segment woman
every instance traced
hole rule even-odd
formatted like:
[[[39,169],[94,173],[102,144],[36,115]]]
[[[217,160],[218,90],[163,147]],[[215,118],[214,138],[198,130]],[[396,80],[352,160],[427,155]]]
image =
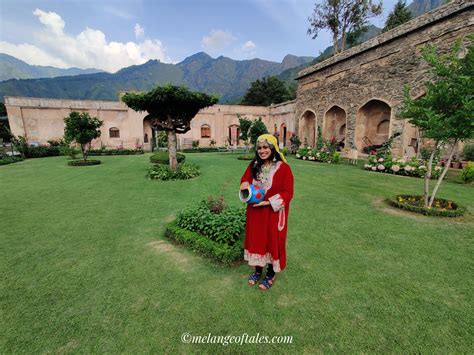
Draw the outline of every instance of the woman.
[[[250,275],[248,281],[250,285],[254,285],[261,279],[263,268],[268,264],[266,276],[258,287],[263,290],[267,290],[271,288],[275,279],[275,273],[283,270],[286,266],[286,248],[287,222],[290,204],[293,194],[293,176],[284,156],[279,150],[276,138],[269,134],[259,136],[256,146],[256,156],[250,163],[242,177],[240,189],[246,189],[251,183],[260,187],[265,191],[265,199],[260,203],[247,206],[246,235],[244,245],[244,258],[250,266],[255,266],[255,272]]]

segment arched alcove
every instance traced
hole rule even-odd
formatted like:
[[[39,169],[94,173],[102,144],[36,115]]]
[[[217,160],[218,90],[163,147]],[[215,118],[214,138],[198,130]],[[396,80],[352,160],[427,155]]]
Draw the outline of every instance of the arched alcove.
[[[314,147],[316,143],[316,118],[315,114],[311,111],[307,110],[301,117],[300,122],[300,127],[299,131],[302,143]]]
[[[355,138],[356,146],[360,151],[365,147],[373,145],[380,145],[387,141],[389,137],[391,109],[389,105],[382,101],[373,99],[369,101],[359,109],[356,119],[356,125]]]
[[[334,138],[338,142],[345,144],[346,120],[346,113],[343,109],[338,106],[332,106],[326,113],[324,117],[324,121],[323,138],[328,140],[332,140]]]

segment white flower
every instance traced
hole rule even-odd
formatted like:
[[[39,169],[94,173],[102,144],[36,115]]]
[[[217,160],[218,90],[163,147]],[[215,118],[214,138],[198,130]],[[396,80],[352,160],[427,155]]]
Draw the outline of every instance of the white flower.
[[[396,162],[400,163],[404,163],[402,164],[406,163],[406,160],[404,159],[400,159]]]
[[[391,170],[395,171],[393,172],[398,172],[400,170],[400,166],[398,165],[393,165],[391,168]]]
[[[373,171],[376,171],[377,170],[376,166],[375,166],[371,167],[372,172]]]
[[[408,172],[412,170],[412,167],[408,165],[404,167],[404,170]]]
[[[442,170],[442,167],[438,166],[436,166],[435,169],[437,171]]]
[[[306,160],[308,158],[305,156],[304,155],[303,160]]]
[[[385,166],[383,164],[379,164],[377,168],[379,169],[377,170],[382,170],[380,171],[385,170]]]
[[[297,153],[296,156],[296,158],[300,158],[300,154]]]
[[[369,164],[364,164],[364,168],[367,169],[371,167],[371,165]]]
[[[425,170],[427,168],[423,165],[420,165],[418,168],[422,170]]]
[[[397,162],[397,159],[396,158],[392,158],[392,162]]]
[[[318,151],[316,154],[317,157],[320,157],[320,153]]]
[[[383,162],[384,160],[384,158],[380,158],[379,157],[378,162]]]

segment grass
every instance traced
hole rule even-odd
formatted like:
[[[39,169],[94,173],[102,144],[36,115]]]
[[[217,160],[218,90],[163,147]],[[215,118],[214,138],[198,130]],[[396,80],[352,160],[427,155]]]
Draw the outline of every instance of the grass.
[[[35,159],[0,167],[0,274],[0,353],[179,352],[388,352],[472,352],[474,333],[473,298],[473,212],[474,190],[469,186],[448,182],[441,186],[439,197],[452,199],[468,208],[467,216],[457,219],[426,217],[392,209],[381,202],[385,197],[403,193],[421,194],[423,180],[368,172],[352,166],[319,164],[290,159],[295,179],[295,196],[291,206],[287,244],[288,267],[278,278],[273,288],[266,294],[246,285],[250,269],[244,264],[231,268],[218,265],[166,240],[163,235],[165,225],[184,207],[210,195],[223,194],[230,203],[238,204],[237,191],[241,175],[248,162],[238,160],[232,154],[204,153],[187,155],[187,161],[201,165],[202,176],[188,181],[159,182],[144,179],[150,154],[139,156],[101,157],[102,165],[86,167],[67,167],[65,157]],[[182,344],[181,333],[196,335],[293,335],[293,343],[258,345]]]

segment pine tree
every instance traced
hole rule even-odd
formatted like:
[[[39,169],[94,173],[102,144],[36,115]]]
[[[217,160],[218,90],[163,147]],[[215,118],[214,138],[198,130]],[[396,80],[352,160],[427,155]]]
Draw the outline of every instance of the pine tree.
[[[385,32],[398,26],[412,19],[412,15],[410,11],[406,6],[405,0],[398,0],[393,9],[388,16],[383,29],[382,32]]]

